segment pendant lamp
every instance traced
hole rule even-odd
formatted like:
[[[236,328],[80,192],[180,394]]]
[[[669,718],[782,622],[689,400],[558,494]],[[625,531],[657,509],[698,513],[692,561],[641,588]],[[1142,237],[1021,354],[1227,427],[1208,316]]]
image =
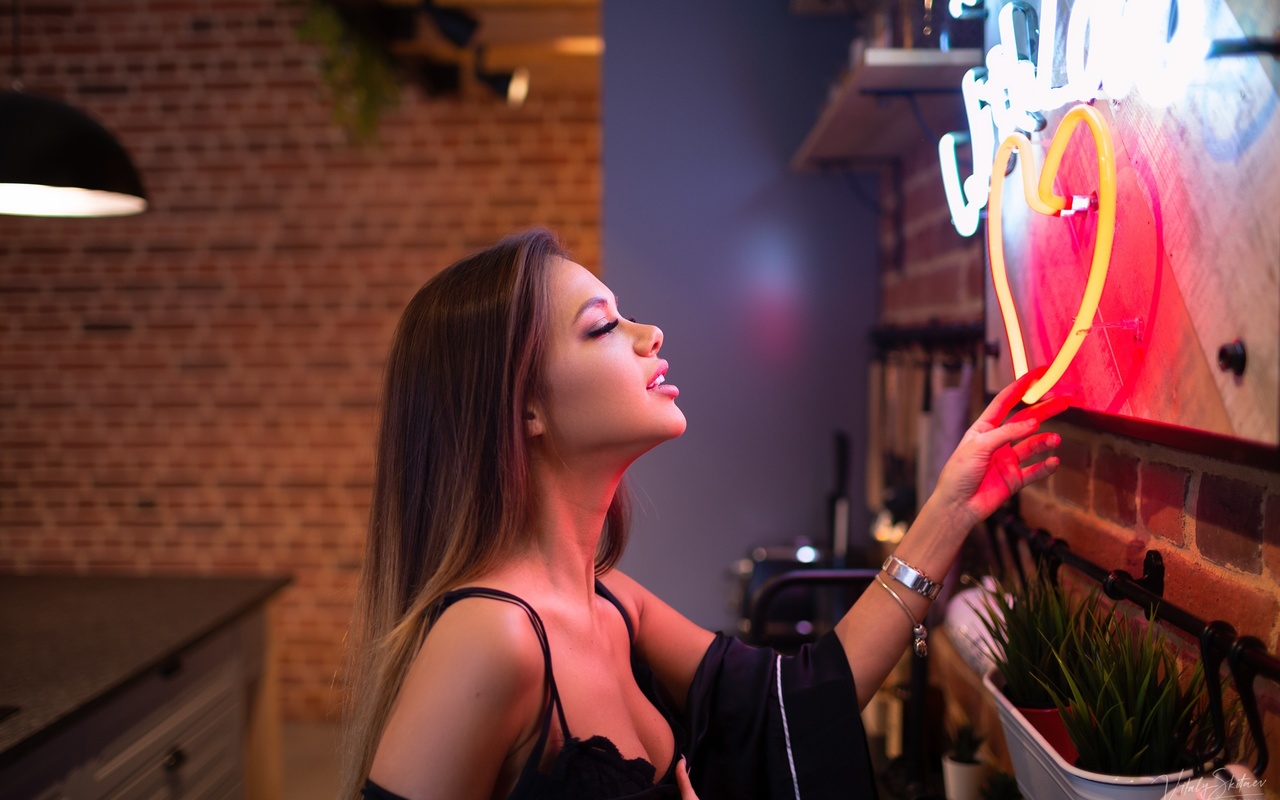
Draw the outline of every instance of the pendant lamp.
[[[91,217],[131,215],[146,210],[148,203],[141,179],[127,152],[103,126],[76,108],[58,100],[21,91],[18,38],[19,23],[18,4],[15,0],[12,19],[14,44],[13,91],[0,92],[0,214],[58,217]]]

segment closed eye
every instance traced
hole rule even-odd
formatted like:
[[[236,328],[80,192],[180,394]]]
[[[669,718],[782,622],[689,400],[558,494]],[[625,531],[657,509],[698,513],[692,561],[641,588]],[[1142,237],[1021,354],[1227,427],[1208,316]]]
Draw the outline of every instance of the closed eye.
[[[592,338],[597,338],[606,335],[614,330],[619,325],[620,319],[615,319],[589,331],[587,335]]]

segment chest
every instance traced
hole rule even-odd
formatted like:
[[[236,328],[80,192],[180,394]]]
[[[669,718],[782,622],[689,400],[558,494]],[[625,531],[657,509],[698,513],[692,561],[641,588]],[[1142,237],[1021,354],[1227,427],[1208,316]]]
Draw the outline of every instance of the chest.
[[[614,744],[624,758],[643,758],[663,773],[674,751],[674,739],[670,724],[638,684],[632,669],[629,639],[624,624],[618,619],[617,630],[606,627],[591,634],[547,630],[552,652],[552,668],[570,735],[580,740],[601,735]],[[557,721],[553,720],[549,750],[559,750],[565,736]]]

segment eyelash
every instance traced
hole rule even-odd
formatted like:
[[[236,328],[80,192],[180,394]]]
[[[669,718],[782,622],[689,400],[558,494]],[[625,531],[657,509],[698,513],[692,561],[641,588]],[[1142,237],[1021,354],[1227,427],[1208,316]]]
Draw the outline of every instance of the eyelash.
[[[616,319],[600,327],[589,332],[588,335],[593,338],[597,338],[606,335],[614,330],[620,323],[621,319]],[[625,318],[630,322],[634,323],[637,321],[632,317]]]
[[[619,325],[620,319],[616,319],[588,332],[588,336],[595,338],[601,337],[611,332]]]

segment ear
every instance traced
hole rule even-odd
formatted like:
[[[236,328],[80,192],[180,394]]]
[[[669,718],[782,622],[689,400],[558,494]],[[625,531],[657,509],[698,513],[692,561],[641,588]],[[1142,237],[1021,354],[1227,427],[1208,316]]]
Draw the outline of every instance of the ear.
[[[535,405],[527,408],[524,413],[526,436],[530,438],[534,438],[544,434],[546,429],[545,422],[545,417],[540,408]]]

